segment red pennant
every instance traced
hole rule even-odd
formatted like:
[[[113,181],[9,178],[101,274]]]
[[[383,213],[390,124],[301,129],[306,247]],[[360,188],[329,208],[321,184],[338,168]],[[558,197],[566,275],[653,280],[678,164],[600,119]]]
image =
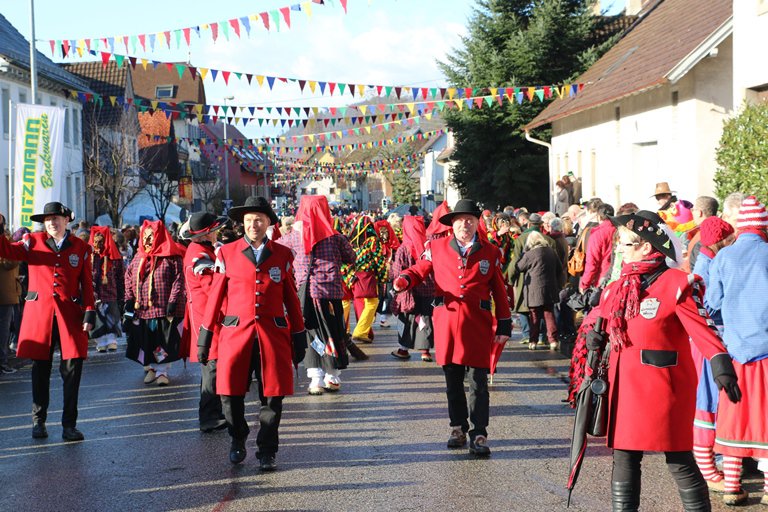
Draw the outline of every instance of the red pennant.
[[[143,50],[146,51],[146,34],[140,34],[139,33],[138,38]]]
[[[213,23],[209,25],[211,30],[213,40],[214,42],[217,40],[219,27],[218,23]]]
[[[165,31],[164,33],[167,45],[168,48],[170,49],[171,36],[170,31]]]
[[[240,26],[238,18],[234,18],[229,20],[230,27],[231,26],[234,30],[234,31],[238,38],[240,38]]]
[[[190,46],[190,33],[191,29],[188,27],[183,29],[183,33],[185,41],[188,46]]]
[[[101,56],[103,67],[106,68],[108,64],[111,54],[107,52],[101,52]]]
[[[66,57],[68,55],[70,46],[68,40],[63,40],[62,43],[63,52],[63,56]]]
[[[50,40],[49,43],[50,43],[51,51],[51,55],[54,56],[55,56],[55,40]]]
[[[226,85],[228,85],[228,80],[230,75],[230,71],[221,71],[223,77]]]
[[[169,62],[166,62],[165,64],[169,72],[172,71],[173,67],[173,63]]]
[[[336,83],[332,82],[328,82],[329,90],[332,96],[336,87]]]
[[[383,88],[383,86],[381,85],[377,85],[376,87],[377,95],[381,95]]]
[[[465,98],[471,98],[473,93],[473,92],[472,88],[464,88],[464,94]]]
[[[345,14],[347,14],[347,0],[340,0],[342,6],[344,10]]]
[[[552,90],[551,86],[545,86],[543,87],[545,98],[547,98],[548,99],[552,97]]]
[[[264,12],[260,13],[260,17],[261,17],[265,28],[269,31],[270,27],[269,26],[269,15],[267,12]]]
[[[123,36],[123,41],[126,52],[126,53],[130,50],[128,49],[129,37],[127,36]]]
[[[193,80],[196,80],[197,72],[197,71],[196,67],[190,66],[188,66],[188,69],[191,75]]]
[[[89,53],[91,52],[91,39],[85,39],[86,47]]]
[[[288,28],[290,28],[290,7],[283,7],[279,9]]]

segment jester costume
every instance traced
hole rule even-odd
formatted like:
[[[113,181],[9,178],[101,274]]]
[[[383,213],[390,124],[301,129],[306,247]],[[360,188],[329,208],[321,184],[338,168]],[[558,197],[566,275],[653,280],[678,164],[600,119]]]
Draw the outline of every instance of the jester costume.
[[[117,337],[121,335],[120,322],[121,310],[124,294],[124,269],[122,256],[114,241],[109,227],[103,226],[92,226],[89,243],[92,248],[91,259],[94,292],[97,315],[96,322],[89,334],[90,339],[95,340],[97,352],[112,351],[117,350]]]

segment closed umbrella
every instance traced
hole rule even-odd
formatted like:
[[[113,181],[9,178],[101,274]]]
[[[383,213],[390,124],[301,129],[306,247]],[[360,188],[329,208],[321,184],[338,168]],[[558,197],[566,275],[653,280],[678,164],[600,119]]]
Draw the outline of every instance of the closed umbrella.
[[[595,350],[590,350],[587,355],[587,363],[584,378],[575,399],[575,412],[573,433],[570,454],[570,470],[567,484],[568,494],[567,506],[570,505],[571,494],[576,484],[583,461],[587,445],[587,437],[594,412],[594,404],[596,397],[593,389],[593,385],[600,361],[600,353]],[[594,328],[597,333],[602,330],[603,319],[598,318]]]

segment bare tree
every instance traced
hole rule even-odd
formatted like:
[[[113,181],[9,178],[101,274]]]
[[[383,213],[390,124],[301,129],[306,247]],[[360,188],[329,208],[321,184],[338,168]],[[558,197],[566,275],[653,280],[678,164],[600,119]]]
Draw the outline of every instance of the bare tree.
[[[122,213],[126,206],[142,189],[138,170],[142,167],[137,144],[137,140],[141,132],[134,107],[124,108],[118,105],[114,106],[102,103],[91,103],[83,112],[84,135],[83,140],[83,162],[86,186],[94,200],[95,218],[104,213],[109,216],[114,226],[120,226]]]
[[[144,190],[150,199],[154,210],[155,216],[159,219],[165,221],[165,216],[174,196],[178,193],[178,181],[171,179],[166,172],[156,172],[142,171],[142,176],[147,185]]]

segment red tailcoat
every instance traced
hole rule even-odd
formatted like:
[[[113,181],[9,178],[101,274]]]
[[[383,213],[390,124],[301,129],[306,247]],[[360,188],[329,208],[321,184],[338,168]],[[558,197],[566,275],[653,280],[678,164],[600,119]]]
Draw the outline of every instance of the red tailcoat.
[[[217,256],[217,269],[209,295],[202,326],[200,343],[204,336],[210,336],[216,323],[222,323],[218,342],[217,391],[220,395],[243,396],[247,391],[253,340],[258,340],[261,358],[262,382],[265,396],[293,395],[293,348],[291,333],[304,331],[302,313],[292,275],[293,256],[290,249],[268,240],[258,263],[248,242],[244,238],[219,248]]]
[[[402,273],[410,279],[409,289],[422,282],[429,274],[433,272],[436,287],[433,317],[436,359],[439,365],[456,364],[480,368],[489,368],[494,337],[492,306],[493,299],[495,317],[500,323],[495,333],[509,336],[511,327],[509,302],[501,272],[501,255],[499,249],[480,237],[469,250],[467,258],[462,258],[455,237],[450,236],[431,241],[429,248],[419,262]]]
[[[183,262],[184,279],[187,299],[184,324],[184,332],[180,353],[181,357],[189,357],[191,361],[198,362],[197,347],[193,345],[192,340],[196,338],[203,321],[209,293],[213,282],[213,269],[195,273],[194,268],[206,262],[214,263],[217,258],[212,244],[203,244],[192,241],[187,248]],[[217,360],[217,350],[219,329],[217,324],[209,353],[209,360]]]
[[[60,335],[62,359],[87,358],[88,336],[83,329],[84,321],[95,322],[94,297],[90,259],[90,245],[69,232],[58,253],[53,239],[45,232],[26,234],[23,241],[11,244],[4,236],[0,236],[0,257],[27,262],[29,270],[29,283],[18,345],[18,357],[39,360],[50,360],[52,328],[55,314]]]
[[[698,378],[691,355],[690,340],[694,342],[707,359],[726,351],[718,334],[702,305],[703,293],[699,285],[700,277],[673,269],[666,271],[647,288],[640,293],[640,314],[627,321],[627,335],[632,345],[610,352],[609,387],[609,425],[606,444],[614,449],[660,451],[691,451],[693,446],[693,428]],[[602,294],[600,316],[608,319],[610,312],[604,310],[620,281],[609,284]]]

